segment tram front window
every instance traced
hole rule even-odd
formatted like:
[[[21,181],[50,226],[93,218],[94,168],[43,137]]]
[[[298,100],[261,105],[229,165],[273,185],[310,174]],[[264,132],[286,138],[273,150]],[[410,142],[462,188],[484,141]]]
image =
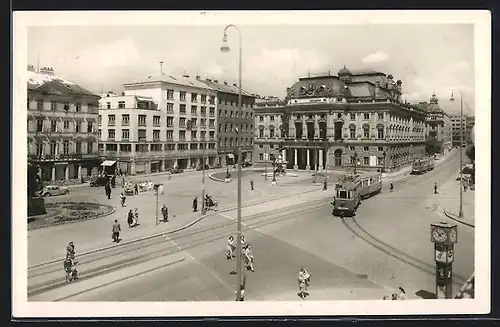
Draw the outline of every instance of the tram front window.
[[[338,191],[338,198],[343,199],[348,199],[348,191]]]

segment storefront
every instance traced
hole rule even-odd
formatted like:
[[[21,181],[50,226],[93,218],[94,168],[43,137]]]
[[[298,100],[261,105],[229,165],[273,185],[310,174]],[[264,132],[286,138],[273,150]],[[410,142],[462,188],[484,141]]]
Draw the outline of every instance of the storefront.
[[[105,160],[101,165],[102,172],[107,174],[110,175],[114,175],[116,174],[117,166],[117,161],[113,160]]]
[[[151,167],[150,169],[151,173],[153,173],[160,172],[161,166],[161,165],[160,161],[156,160],[154,160],[150,162]]]

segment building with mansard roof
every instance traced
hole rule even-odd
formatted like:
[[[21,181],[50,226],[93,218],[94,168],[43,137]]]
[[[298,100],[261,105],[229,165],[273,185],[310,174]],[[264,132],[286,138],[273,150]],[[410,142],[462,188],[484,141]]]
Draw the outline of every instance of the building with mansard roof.
[[[374,71],[362,72],[352,72],[345,66],[335,75],[329,72],[301,78],[287,89],[287,96],[283,103],[255,105],[255,117],[256,137],[254,154],[257,162],[265,162],[268,155],[280,156],[287,161],[287,167],[301,170],[351,167],[356,166],[369,169],[398,169],[403,165],[411,163],[412,158],[425,156],[425,126],[426,110],[401,100],[402,88],[402,80],[395,81],[392,75]]]
[[[54,181],[78,179],[96,174],[100,163],[98,159],[98,148],[97,125],[99,96],[74,83],[54,74],[54,69],[45,67],[36,72],[33,66],[29,64],[27,73],[28,149],[28,162],[33,165],[38,166],[40,176],[43,181]]]

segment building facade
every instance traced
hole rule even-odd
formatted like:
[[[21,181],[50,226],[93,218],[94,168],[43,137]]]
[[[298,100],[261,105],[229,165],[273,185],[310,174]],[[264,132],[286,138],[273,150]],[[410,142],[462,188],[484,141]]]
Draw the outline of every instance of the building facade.
[[[425,156],[425,110],[401,101],[401,81],[394,82],[393,76],[378,72],[368,72],[352,73],[345,67],[334,76],[329,73],[301,78],[294,85],[287,89],[287,96],[284,104],[280,103],[255,107],[255,122],[256,130],[255,153],[259,161],[265,160],[267,154],[281,157],[286,160],[288,169],[330,169],[357,166],[361,168],[384,169],[396,169],[411,162],[413,158]]]
[[[27,125],[28,137],[28,145],[27,150],[29,163],[38,167],[38,173],[43,181],[56,181],[86,178],[88,176],[96,175],[100,163],[98,159],[98,137],[97,133],[98,105],[99,96],[70,81],[55,75],[52,68],[42,68],[36,73],[33,66],[29,64],[27,85],[28,93],[27,101],[28,119]]]
[[[255,96],[242,90],[242,111],[240,116],[238,104],[238,99],[239,89],[236,84],[230,85],[226,82],[220,83],[216,80],[210,80],[208,79],[203,81],[206,85],[217,92],[218,104],[218,125],[217,129],[218,147],[218,162],[225,164],[228,157],[233,158],[237,154],[238,140],[241,142],[242,161],[253,161],[254,121],[254,114],[253,109],[255,102]]]
[[[101,98],[99,113],[100,156],[104,159],[118,162],[117,168],[132,175],[143,173],[164,171],[176,167],[184,169],[193,168],[202,163],[204,157],[206,164],[215,165],[217,157],[217,137],[216,133],[217,117],[217,93],[201,82],[188,76],[175,77],[168,74],[123,84],[124,91],[122,95],[110,94]]]
[[[463,142],[468,144],[472,144],[472,130],[475,124],[475,117],[473,116],[464,115],[462,121],[462,126],[464,135],[463,138]],[[454,115],[450,117],[451,121],[452,129],[452,146],[460,146],[461,138],[460,119],[460,115]]]
[[[452,146],[452,122],[450,117],[439,105],[439,101],[435,93],[433,93],[430,99],[429,104],[427,108],[426,125],[426,135],[434,137],[442,143],[443,152],[448,151]]]

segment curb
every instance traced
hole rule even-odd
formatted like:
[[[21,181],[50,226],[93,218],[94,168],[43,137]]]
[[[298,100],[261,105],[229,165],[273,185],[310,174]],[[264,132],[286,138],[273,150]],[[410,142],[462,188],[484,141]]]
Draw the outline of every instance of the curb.
[[[458,218],[458,216],[454,214],[450,213],[444,209],[443,208],[443,213],[444,213],[446,217],[457,222],[472,228],[475,228],[475,225],[468,223]]]
[[[200,217],[185,225],[172,230],[157,233],[152,235],[140,237],[132,240],[117,244],[110,245],[105,247],[99,248],[85,252],[80,253],[79,256],[91,254],[103,251],[117,247],[121,245],[137,243],[138,242],[174,233],[181,231],[188,228],[192,226],[203,219],[209,216],[222,212],[222,213],[235,210],[239,207],[236,206],[235,207],[225,208],[218,211],[203,215]],[[285,196],[272,198],[262,201],[257,201],[248,203],[241,206],[242,208],[252,206],[254,205],[267,203],[273,201],[295,196],[302,194],[315,192],[319,191],[316,188],[311,190],[303,191],[304,192],[295,193]],[[56,259],[41,263],[28,267],[28,269],[32,269],[37,268],[42,266],[59,262],[62,259]]]
[[[217,178],[213,177],[214,174],[215,174],[217,173],[213,173],[208,175],[209,179],[216,181],[216,182],[220,182],[225,183],[225,180],[224,180]]]
[[[71,224],[92,220],[102,218],[108,216],[112,214],[116,211],[116,207],[112,206],[112,210],[109,212],[101,215],[79,220],[73,221],[68,221],[56,223],[52,224],[29,228],[26,230],[34,230],[51,227],[69,224]],[[28,217],[28,219],[30,218],[32,217]],[[36,216],[31,216],[34,217]]]

